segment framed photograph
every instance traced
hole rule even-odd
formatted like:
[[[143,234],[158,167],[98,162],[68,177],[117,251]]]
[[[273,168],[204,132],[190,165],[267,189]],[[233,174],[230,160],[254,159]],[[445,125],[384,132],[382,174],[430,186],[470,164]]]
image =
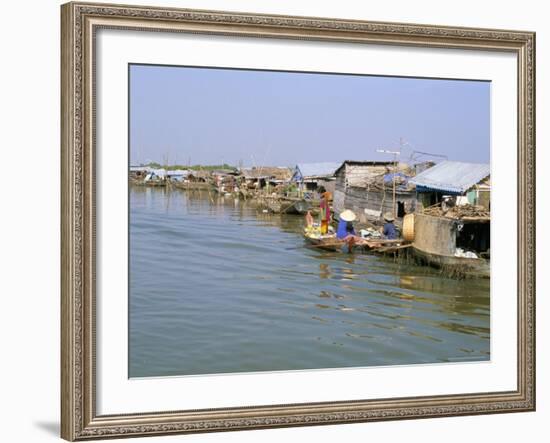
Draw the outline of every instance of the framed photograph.
[[[62,304],[61,435],[68,440],[205,432],[527,411],[535,410],[535,35],[531,32],[99,4],[75,2],[62,5]]]

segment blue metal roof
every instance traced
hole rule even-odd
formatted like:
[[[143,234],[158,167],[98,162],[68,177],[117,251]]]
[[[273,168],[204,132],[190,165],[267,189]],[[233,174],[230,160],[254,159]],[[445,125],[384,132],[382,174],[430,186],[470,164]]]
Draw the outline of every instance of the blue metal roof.
[[[150,168],[149,173],[162,178],[166,177],[166,171],[164,168],[161,168],[157,169],[151,169]]]
[[[469,163],[450,161],[444,161],[418,174],[418,175],[409,181],[417,186],[417,192],[440,191],[456,194],[462,194],[479,182],[490,175],[490,164]]]
[[[324,162],[322,163],[307,163],[297,164],[295,172],[293,178],[294,180],[298,179],[298,180],[309,177],[314,177],[333,176],[336,170],[340,167],[341,163],[331,162]]]

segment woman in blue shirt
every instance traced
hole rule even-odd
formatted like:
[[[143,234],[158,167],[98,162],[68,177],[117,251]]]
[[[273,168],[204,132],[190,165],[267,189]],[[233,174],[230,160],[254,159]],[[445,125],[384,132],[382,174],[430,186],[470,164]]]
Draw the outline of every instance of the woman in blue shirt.
[[[344,239],[349,236],[355,236],[355,233],[352,222],[357,218],[354,212],[350,210],[345,210],[340,214],[339,218],[339,222],[336,235],[338,239]]]
[[[356,237],[352,222],[356,219],[356,215],[350,210],[345,210],[340,214],[339,218],[339,222],[336,235],[338,240],[343,240],[347,244],[348,252],[351,253],[354,246],[358,237]]]

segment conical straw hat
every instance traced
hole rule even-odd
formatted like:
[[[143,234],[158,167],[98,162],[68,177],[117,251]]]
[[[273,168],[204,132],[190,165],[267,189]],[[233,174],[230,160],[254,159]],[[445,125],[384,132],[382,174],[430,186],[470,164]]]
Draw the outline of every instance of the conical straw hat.
[[[343,221],[351,222],[355,220],[356,219],[356,215],[353,211],[349,210],[344,210],[340,215],[340,219],[345,220]]]
[[[387,212],[384,214],[384,218],[386,221],[390,221],[390,222],[395,220],[395,219],[392,213],[391,212]]]

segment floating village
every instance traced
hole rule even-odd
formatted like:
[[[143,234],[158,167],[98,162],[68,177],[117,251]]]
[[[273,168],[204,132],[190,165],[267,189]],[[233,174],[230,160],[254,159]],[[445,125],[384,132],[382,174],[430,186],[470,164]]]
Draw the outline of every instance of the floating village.
[[[432,266],[448,276],[458,278],[473,277],[488,278],[490,274],[490,165],[452,161],[409,163],[393,161],[368,161],[346,160],[338,163],[314,163],[298,164],[293,167],[274,167],[262,166],[233,168],[193,167],[148,165],[131,166],[129,179],[132,186],[162,187],[187,191],[200,191],[246,201],[261,213],[293,214],[304,218],[304,247],[347,253],[361,253],[382,254],[413,261],[422,266]]]

